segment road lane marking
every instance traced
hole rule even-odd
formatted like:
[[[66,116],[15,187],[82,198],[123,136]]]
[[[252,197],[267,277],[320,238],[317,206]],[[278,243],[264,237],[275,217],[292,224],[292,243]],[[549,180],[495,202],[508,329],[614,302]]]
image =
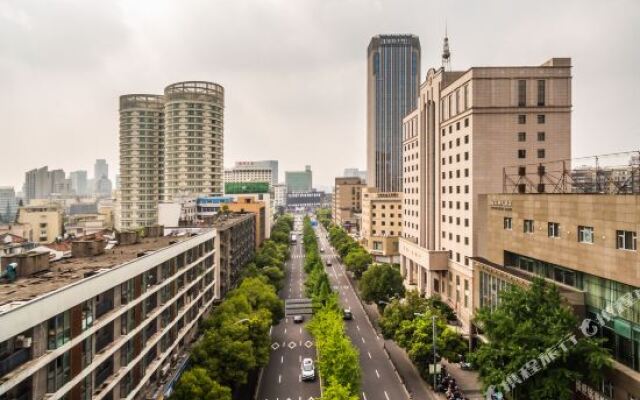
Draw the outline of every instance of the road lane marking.
[[[300,326],[299,331],[299,333],[302,334],[302,330]]]
[[[269,332],[270,337],[272,333],[273,326],[271,326]]]
[[[380,377],[380,375],[377,369],[375,369],[375,373],[376,373],[378,380]]]
[[[365,343],[365,341],[364,337],[361,337],[363,343]]]
[[[283,363],[283,358],[285,357],[281,356],[281,363]]]
[[[282,379],[282,377],[279,373],[278,379],[278,383],[280,384]],[[387,400],[389,400],[388,398],[387,396]]]
[[[357,330],[360,331],[359,325],[356,325]]]
[[[286,335],[287,330],[288,329],[284,328],[284,334]]]
[[[362,392],[363,400],[367,400],[367,398],[365,392]]]
[[[371,353],[368,351],[367,353],[370,359],[372,359]]]
[[[386,391],[384,391],[384,393],[386,400],[390,400],[388,395]]]

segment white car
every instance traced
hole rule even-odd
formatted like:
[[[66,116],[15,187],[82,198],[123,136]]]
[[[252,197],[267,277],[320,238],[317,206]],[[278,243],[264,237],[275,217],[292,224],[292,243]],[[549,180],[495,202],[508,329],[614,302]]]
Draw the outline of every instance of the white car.
[[[301,371],[301,379],[305,381],[309,380],[311,381],[315,380],[315,372],[314,363],[312,359],[310,358],[304,358],[302,362]]]

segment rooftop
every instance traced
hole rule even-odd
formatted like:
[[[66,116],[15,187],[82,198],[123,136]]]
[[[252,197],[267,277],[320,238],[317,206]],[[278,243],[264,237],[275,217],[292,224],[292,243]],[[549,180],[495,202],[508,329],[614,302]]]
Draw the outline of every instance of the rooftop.
[[[154,238],[142,239],[140,243],[129,245],[117,246],[98,256],[83,258],[67,258],[51,263],[49,269],[25,278],[20,278],[12,283],[0,282],[0,314],[5,312],[14,307],[89,276],[103,269],[112,269],[137,258],[140,253],[156,251],[170,245],[173,240],[179,242],[189,239],[188,235],[183,236],[169,236]]]

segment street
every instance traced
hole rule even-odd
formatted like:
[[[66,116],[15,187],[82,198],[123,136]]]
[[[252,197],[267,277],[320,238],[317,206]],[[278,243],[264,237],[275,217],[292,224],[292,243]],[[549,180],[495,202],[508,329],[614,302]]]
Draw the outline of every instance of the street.
[[[305,327],[311,316],[306,316],[303,324],[295,324],[291,315],[287,315],[279,324],[272,327],[271,336],[272,342],[269,363],[264,369],[258,392],[257,400],[307,400],[320,397],[321,393],[319,379],[312,381],[301,381],[301,366],[303,358],[308,357],[316,361],[316,350],[313,344],[313,337],[306,331]],[[303,269],[304,251],[301,237],[291,248],[291,256],[285,267],[286,273],[285,284],[279,295],[284,299],[299,299],[304,297],[304,273]],[[301,222],[296,221],[295,231],[301,231]]]
[[[361,400],[393,400],[408,399],[407,394],[383,348],[383,340],[376,333],[369,321],[355,292],[345,275],[345,266],[339,262],[337,254],[331,246],[326,236],[326,230],[320,225],[317,229],[320,249],[324,247],[323,260],[331,260],[332,264],[327,270],[334,291],[338,292],[340,300],[344,308],[350,308],[354,319],[346,321],[346,331],[352,342],[358,349],[360,353],[360,362],[362,374]]]

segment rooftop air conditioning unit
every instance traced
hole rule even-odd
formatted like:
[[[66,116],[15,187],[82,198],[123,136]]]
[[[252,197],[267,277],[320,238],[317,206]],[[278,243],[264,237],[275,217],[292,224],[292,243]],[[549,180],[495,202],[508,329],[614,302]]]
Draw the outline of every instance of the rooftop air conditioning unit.
[[[31,337],[27,337],[23,335],[19,335],[16,339],[16,343],[15,344],[17,348],[30,348],[32,344],[32,339]]]

